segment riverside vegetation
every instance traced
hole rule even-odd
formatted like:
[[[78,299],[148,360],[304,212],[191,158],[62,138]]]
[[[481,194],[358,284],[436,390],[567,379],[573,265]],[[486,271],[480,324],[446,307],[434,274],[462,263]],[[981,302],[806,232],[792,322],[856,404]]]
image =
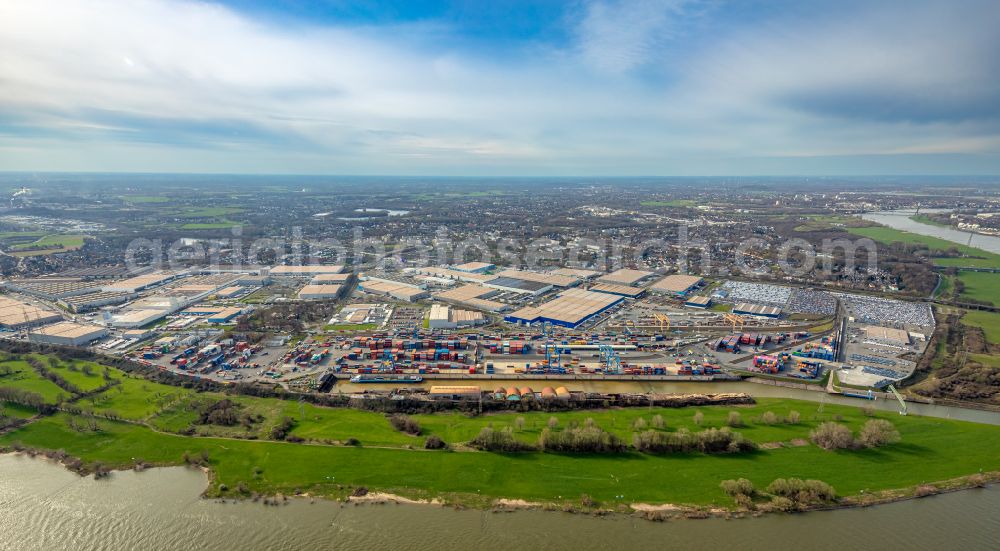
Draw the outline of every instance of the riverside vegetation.
[[[293,400],[242,395],[162,384],[91,361],[36,354],[5,355],[0,360],[0,400],[4,419],[13,419],[0,435],[0,448],[49,454],[81,473],[105,474],[114,469],[189,464],[205,468],[212,474],[207,496],[245,498],[297,493],[341,499],[369,490],[487,508],[501,498],[519,499],[549,506],[588,509],[619,509],[635,503],[684,505],[688,507],[778,510],[857,503],[857,496],[904,496],[938,487],[981,483],[1000,470],[1000,427],[941,419],[896,416],[859,408],[780,399],[760,399],[755,405],[676,408],[624,408],[558,412],[528,411],[479,415],[457,412],[393,415],[348,408],[330,408]],[[796,489],[780,490],[779,478]]]

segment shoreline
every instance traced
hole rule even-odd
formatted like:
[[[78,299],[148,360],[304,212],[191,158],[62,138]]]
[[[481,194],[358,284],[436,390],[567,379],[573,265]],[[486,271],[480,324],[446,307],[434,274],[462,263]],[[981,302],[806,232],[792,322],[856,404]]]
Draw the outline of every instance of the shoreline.
[[[666,503],[648,503],[644,502],[620,503],[617,507],[583,506],[572,501],[531,501],[519,498],[497,497],[486,500],[478,499],[417,498],[380,490],[366,490],[358,495],[350,494],[340,498],[306,492],[289,496],[282,493],[260,493],[250,496],[223,496],[210,494],[216,478],[215,470],[207,466],[139,463],[127,468],[119,468],[96,471],[86,466],[79,458],[52,450],[39,450],[28,448],[20,450],[3,449],[0,454],[44,460],[83,477],[104,478],[112,473],[132,470],[138,472],[159,468],[183,467],[200,470],[206,477],[206,485],[198,498],[220,502],[262,502],[265,506],[286,503],[290,499],[317,500],[345,505],[404,505],[477,510],[495,513],[508,513],[520,511],[536,511],[559,512],[600,517],[614,515],[634,517],[649,521],[661,522],[670,520],[720,518],[724,519],[753,518],[770,515],[830,511],[878,506],[986,487],[1000,483],[1000,471],[982,472],[908,487],[844,496],[834,503],[797,504],[791,509],[779,509],[766,502],[751,508],[710,505],[701,506]],[[455,498],[462,494],[449,494]]]

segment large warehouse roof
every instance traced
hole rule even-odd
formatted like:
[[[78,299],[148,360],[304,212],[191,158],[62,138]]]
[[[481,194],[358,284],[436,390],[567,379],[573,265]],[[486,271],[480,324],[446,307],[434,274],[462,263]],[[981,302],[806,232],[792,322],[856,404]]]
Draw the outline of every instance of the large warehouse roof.
[[[93,334],[98,335],[105,333],[105,329],[99,326],[79,324],[74,322],[64,321],[35,329],[29,332],[29,336],[34,335],[52,336],[63,337],[69,339],[75,339]]]
[[[45,310],[24,302],[6,297],[0,297],[0,326],[17,327],[45,322],[46,321],[60,319],[60,315],[51,311]]]
[[[599,278],[598,281],[610,283],[615,283],[628,285],[632,285],[655,274],[652,272],[623,268],[607,274]]]
[[[781,309],[777,307],[747,303],[738,303],[733,309],[733,313],[740,314],[744,314],[760,316],[776,317],[780,315]]]
[[[559,287],[569,287],[574,285],[579,282],[579,278],[565,275],[561,275],[549,273],[543,273],[520,270],[506,269],[495,274],[500,277],[517,279],[542,283]]]
[[[624,299],[620,296],[577,289],[570,289],[562,293],[556,298],[539,306],[522,308],[505,317],[507,321],[534,323],[538,321],[549,321],[557,324],[575,326]]]
[[[279,276],[302,276],[322,274],[340,274],[343,270],[343,265],[307,265],[285,266],[273,266],[269,271],[270,275]]]
[[[631,298],[635,298],[641,295],[645,292],[645,289],[624,285],[605,283],[597,283],[589,288],[590,291],[619,295]]]
[[[660,291],[678,294],[683,294],[695,286],[701,283],[702,278],[698,276],[677,274],[667,276],[653,284],[650,288],[655,291]]]

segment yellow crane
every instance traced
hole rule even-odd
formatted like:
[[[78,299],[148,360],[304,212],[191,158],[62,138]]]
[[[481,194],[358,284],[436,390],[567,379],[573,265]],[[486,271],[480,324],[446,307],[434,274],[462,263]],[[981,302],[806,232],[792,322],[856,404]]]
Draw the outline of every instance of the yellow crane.
[[[652,313],[658,323],[660,331],[666,333],[670,328],[670,320],[667,315],[656,312]]]
[[[731,313],[724,314],[724,319],[732,323],[733,332],[735,333],[737,330],[738,325],[741,333],[745,327],[746,319],[742,316]]]

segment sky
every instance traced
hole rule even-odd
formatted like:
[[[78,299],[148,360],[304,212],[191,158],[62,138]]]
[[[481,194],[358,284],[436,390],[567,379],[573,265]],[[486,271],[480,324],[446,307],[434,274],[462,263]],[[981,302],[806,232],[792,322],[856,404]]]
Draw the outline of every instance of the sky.
[[[1000,1],[620,0],[541,1],[475,0],[385,2],[377,0],[1,0],[0,5],[0,171],[187,172],[487,176],[1000,174]]]

